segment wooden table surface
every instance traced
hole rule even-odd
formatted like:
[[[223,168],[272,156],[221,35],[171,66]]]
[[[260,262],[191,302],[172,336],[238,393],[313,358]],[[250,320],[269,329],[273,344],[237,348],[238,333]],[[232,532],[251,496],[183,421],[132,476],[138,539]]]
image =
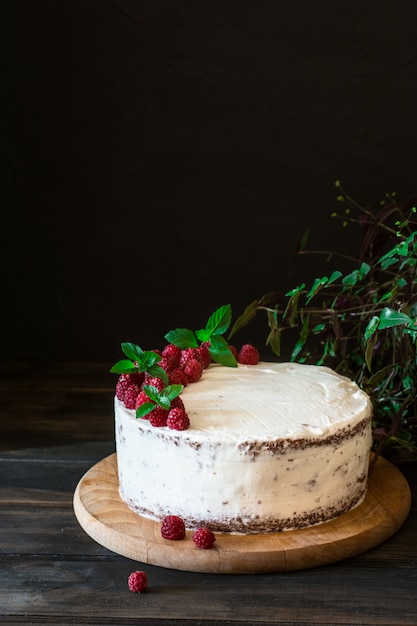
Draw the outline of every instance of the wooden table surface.
[[[73,512],[73,493],[81,478],[89,468],[114,451],[113,408],[114,375],[108,373],[110,363],[4,363],[0,364],[1,381],[0,478],[0,624],[7,624],[165,625],[196,624],[203,626],[257,624],[339,625],[417,625],[417,464],[402,465],[401,470],[409,482],[413,497],[410,515],[400,530],[383,544],[363,554],[335,564],[307,570],[265,575],[223,575],[182,572],[139,563],[113,553],[95,542],[81,529]],[[130,593],[126,580],[134,569],[145,569],[149,582],[149,590],[141,594]]]

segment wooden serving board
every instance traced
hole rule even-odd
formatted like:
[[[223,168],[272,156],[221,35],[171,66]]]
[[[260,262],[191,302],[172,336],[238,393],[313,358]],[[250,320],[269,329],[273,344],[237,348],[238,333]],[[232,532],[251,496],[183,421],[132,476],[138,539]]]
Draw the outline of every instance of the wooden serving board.
[[[81,526],[96,542],[118,554],[140,562],[178,570],[211,573],[244,574],[267,573],[304,569],[336,562],[369,550],[392,536],[401,526],[408,515],[411,504],[411,493],[407,482],[398,469],[381,457],[377,461],[370,479],[366,499],[361,505],[335,520],[300,530],[253,535],[235,535],[217,532],[214,548],[206,550],[197,548],[191,539],[192,531],[187,531],[184,540],[174,541],[162,539],[160,532],[160,523],[144,518],[133,512],[122,502],[118,491],[117,458],[115,452],[93,466],[79,482],[74,495],[74,512]]]

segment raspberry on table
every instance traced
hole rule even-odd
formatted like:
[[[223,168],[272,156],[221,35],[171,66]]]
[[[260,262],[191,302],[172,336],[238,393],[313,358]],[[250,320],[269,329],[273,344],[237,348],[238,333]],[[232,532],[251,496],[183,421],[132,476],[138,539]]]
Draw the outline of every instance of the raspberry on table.
[[[174,407],[169,410],[166,422],[166,424],[170,429],[175,430],[185,430],[189,428],[190,422],[189,418],[184,408],[178,407]]]
[[[131,573],[128,579],[128,586],[130,590],[135,593],[140,593],[146,589],[148,585],[147,576],[144,571],[136,571]]]
[[[163,538],[171,540],[179,540],[185,538],[185,525],[183,520],[181,517],[174,515],[168,515],[162,520],[161,529],[161,534]]]
[[[208,549],[212,548],[214,543],[216,539],[214,533],[210,530],[206,528],[202,527],[197,529],[193,534],[192,539],[196,546],[203,549]]]
[[[240,350],[238,356],[238,362],[242,364],[255,365],[259,362],[260,358],[259,352],[256,347],[249,343],[243,345]]]

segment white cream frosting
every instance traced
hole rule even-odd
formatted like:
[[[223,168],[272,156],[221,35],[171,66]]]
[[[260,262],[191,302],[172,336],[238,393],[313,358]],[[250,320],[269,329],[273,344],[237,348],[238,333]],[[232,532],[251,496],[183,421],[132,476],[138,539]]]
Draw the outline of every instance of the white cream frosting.
[[[217,530],[236,530],[240,532],[261,532],[301,527],[329,519],[358,504],[365,495],[369,452],[371,445],[371,406],[369,398],[355,383],[325,367],[285,363],[261,363],[255,366],[229,368],[214,364],[204,371],[201,380],[186,387],[181,396],[190,419],[190,428],[184,431],[171,431],[168,427],[155,428],[145,419],[137,419],[134,412],[115,399],[116,439],[121,497],[133,510],[157,520],[170,513],[182,516],[190,527],[203,523]]]

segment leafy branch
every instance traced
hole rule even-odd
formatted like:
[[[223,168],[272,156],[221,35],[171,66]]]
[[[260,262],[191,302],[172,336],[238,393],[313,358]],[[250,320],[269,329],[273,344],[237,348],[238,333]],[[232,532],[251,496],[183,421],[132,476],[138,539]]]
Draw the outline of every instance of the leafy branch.
[[[383,450],[403,457],[417,452],[417,365],[416,354],[417,332],[417,236],[416,205],[411,201],[400,207],[393,195],[387,195],[377,212],[362,206],[345,193],[337,181],[339,192],[338,201],[344,204],[344,213],[332,215],[341,219],[345,227],[354,222],[362,224],[363,236],[358,256],[350,259],[352,267],[344,273],[336,269],[316,279],[307,287],[305,282],[285,293],[271,292],[250,303],[233,325],[229,338],[247,324],[260,312],[265,313],[269,330],[265,341],[277,357],[281,356],[283,341],[289,330],[295,331],[296,337],[290,352],[292,361],[326,365],[353,379],[370,395],[374,409],[374,447],[378,454]],[[320,251],[306,251],[307,236],[298,249],[298,255],[320,254]],[[349,258],[334,251],[322,251],[328,259]]]

